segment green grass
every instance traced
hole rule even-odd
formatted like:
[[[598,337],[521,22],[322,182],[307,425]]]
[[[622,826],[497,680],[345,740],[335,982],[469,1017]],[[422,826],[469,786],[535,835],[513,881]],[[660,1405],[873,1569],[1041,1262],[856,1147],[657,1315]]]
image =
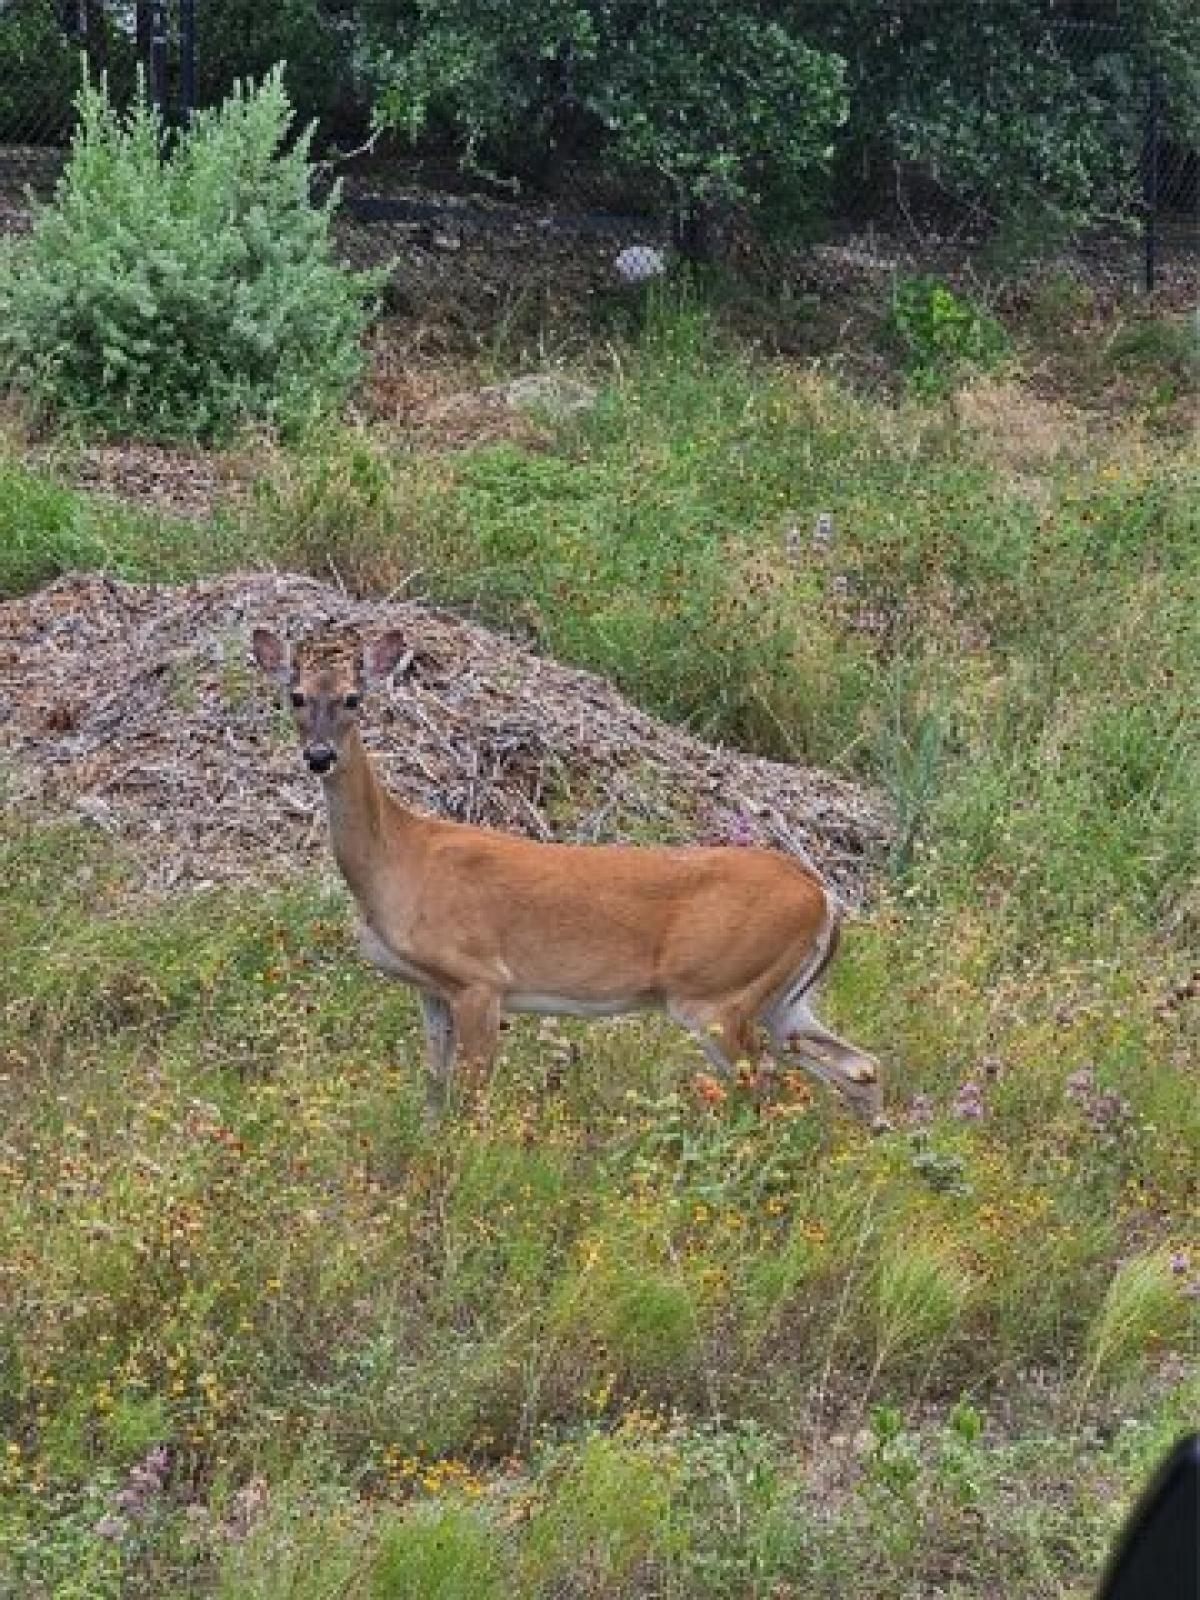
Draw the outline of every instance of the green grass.
[[[1032,1594],[1073,1594],[1112,1526],[1111,1485],[1129,1491],[1135,1473],[1110,1453],[1075,1461],[1069,1443],[1082,1418],[1141,1416],[1136,1437],[1160,1437],[1189,1404],[1161,1363],[1190,1342],[1188,1303],[1166,1257],[1180,1248],[1196,1143],[1177,1059],[1185,1043],[1115,971],[1092,974],[997,1002],[973,989],[979,927],[923,910],[890,908],[856,938],[830,1005],[899,1062],[890,1088],[900,1106],[917,1086],[937,1101],[931,1126],[871,1140],[820,1101],[766,1121],[737,1094],[714,1112],[690,1096],[690,1047],[667,1027],[580,1031],[581,1061],[556,1087],[557,1046],[526,1024],[511,1037],[486,1119],[423,1130],[417,1022],[409,1000],[355,960],[339,907],[317,894],[206,896],[152,910],[129,900],[128,864],[80,834],[9,829],[3,846],[6,1129],[0,1171],[0,1256],[7,1264],[0,1351],[8,1500],[0,1547],[30,1594],[53,1593],[54,1542],[75,1526],[72,1561],[117,1561],[125,1593],[181,1593],[199,1561],[203,1592],[288,1593],[286,1572],[362,1572],[347,1593],[404,1593],[399,1574],[436,1573],[446,1592],[550,1593],[591,1527],[587,1593],[757,1594],[736,1580],[743,1542],[766,1542],[763,1572],[820,1572],[830,1595],[886,1547],[890,1594],[918,1593],[927,1550],[894,1545],[891,1468],[878,1485],[851,1450],[834,1520],[790,1451],[813,1430],[855,1438],[880,1395],[904,1418],[948,1418],[961,1391],[1004,1424],[973,1453],[989,1518],[1003,1510],[1014,1575],[1036,1557],[1046,1571]],[[93,1533],[129,1469],[160,1438],[178,1451],[170,1495],[111,1549]],[[723,1494],[728,1418],[754,1428],[769,1489],[715,1532],[692,1499]],[[1129,1097],[1130,1118],[1099,1132],[1063,1086],[1083,1060]],[[1017,1493],[1020,1439],[1045,1433],[1060,1504],[1033,1517]],[[907,1494],[940,1502],[944,1422],[914,1420]],[[985,1043],[1005,1064],[977,1125],[952,1114],[956,1084]],[[272,1487],[252,1539],[222,1555],[237,1493],[259,1476]],[[317,1481],[342,1496],[334,1510],[284,1512],[295,1475],[312,1478],[316,1441],[324,1453]],[[594,1529],[592,1474],[624,1473],[606,1531]],[[507,1522],[514,1500],[540,1509],[503,1536],[504,1568],[474,1527]],[[1086,1015],[1048,1036],[1048,1009],[1069,997]],[[1036,1366],[1049,1385],[1031,1396],[1022,1375]],[[1076,1526],[1079,1494],[1101,1502]]]
[[[133,510],[115,502],[90,498],[68,488],[47,473],[22,466],[9,445],[0,450],[0,599],[25,593],[71,570],[106,570],[121,578],[145,581],[182,581],[252,560],[254,555],[236,540],[232,529],[217,525],[204,525]]]
[[[715,1108],[691,1091],[692,1047],[667,1025],[514,1027],[485,1114],[426,1129],[412,1000],[356,958],[342,900],[308,884],[144,904],[129,850],[86,831],[11,817],[0,826],[0,1426],[0,1595],[72,1597],[664,1596],[1080,1596],[1089,1593],[1124,1503],[1197,1406],[1192,1187],[1200,1145],[1192,1014],[1156,1004],[1195,960],[1200,556],[1194,452],[1112,432],[1046,467],[1035,487],[999,469],[945,408],[879,404],[725,349],[693,309],[628,349],[598,411],[541,452],[387,453],[366,435],[279,461],[250,510],[186,529],[105,509],[9,462],[0,473],[0,572],[10,593],[78,563],[165,579],[269,555],[385,587],[401,574],[613,676],[652,707],[768,749],[806,751],[887,785],[903,825],[894,863],[868,918],[852,929],[829,986],[829,1016],[884,1057],[896,1132],[872,1140],[798,1082],[767,1117],[738,1089]],[[129,1501],[131,1474],[160,1441],[174,1452],[164,1485]],[[819,509],[835,518],[828,550],[806,541]]]
[[[203,525],[167,524],[103,509],[10,465],[3,473],[0,588],[13,593],[69,565],[107,565],[125,576],[161,579],[269,560],[389,593],[400,583],[530,636],[550,654],[603,671],[646,707],[748,748],[833,764],[884,785],[901,821],[896,867],[909,869],[936,832],[938,898],[1003,898],[1012,940],[1030,943],[1041,929],[1185,915],[1200,817],[1200,462],[1193,443],[1169,448],[1117,427],[1029,478],[992,466],[946,408],[871,403],[828,380],[776,370],[728,348],[697,307],[652,318],[592,416],[563,432],[550,452],[498,445],[449,455],[411,449],[388,453],[366,434],[332,438],[276,463],[249,509]],[[819,513],[833,517],[829,547],[811,539]]]

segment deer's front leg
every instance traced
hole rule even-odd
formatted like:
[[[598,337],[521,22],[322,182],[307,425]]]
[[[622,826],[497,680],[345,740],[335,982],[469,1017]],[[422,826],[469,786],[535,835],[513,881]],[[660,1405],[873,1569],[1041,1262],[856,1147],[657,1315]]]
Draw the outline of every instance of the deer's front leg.
[[[451,997],[449,1005],[459,1072],[462,1080],[464,1101],[475,1099],[487,1081],[498,1045],[500,1017],[500,998],[495,990],[475,984],[461,990]]]
[[[454,1026],[450,1007],[443,997],[423,989],[419,994],[422,1009],[426,1044],[426,1104],[428,1114],[435,1118],[440,1117],[446,1108],[453,1065],[455,1045]]]

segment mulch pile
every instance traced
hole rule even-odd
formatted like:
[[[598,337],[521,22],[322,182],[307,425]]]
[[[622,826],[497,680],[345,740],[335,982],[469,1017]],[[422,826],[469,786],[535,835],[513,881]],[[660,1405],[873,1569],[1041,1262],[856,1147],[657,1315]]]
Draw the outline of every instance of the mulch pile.
[[[0,606],[0,759],[7,798],[16,808],[82,819],[138,844],[146,888],[153,892],[284,875],[314,861],[329,867],[320,785],[304,770],[290,726],[249,658],[249,629],[259,623],[304,639],[331,627],[365,636],[386,625],[402,628],[412,648],[388,692],[374,697],[364,731],[392,788],[403,800],[429,812],[549,838],[581,840],[752,839],[806,854],[851,904],[860,902],[890,833],[885,807],[864,791],[829,775],[714,748],[635,709],[602,679],[546,661],[513,641],[414,603],[360,602],[308,577],[240,574],[180,587],[135,586],[100,576],[68,576],[32,596]]]

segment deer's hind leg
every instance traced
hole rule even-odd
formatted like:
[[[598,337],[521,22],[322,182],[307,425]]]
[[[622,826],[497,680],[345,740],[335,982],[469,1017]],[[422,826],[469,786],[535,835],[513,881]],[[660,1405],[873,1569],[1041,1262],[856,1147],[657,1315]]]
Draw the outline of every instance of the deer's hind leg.
[[[712,1066],[724,1077],[732,1077],[738,1062],[756,1061],[760,1053],[759,1039],[752,1005],[744,1001],[714,1003],[674,1000],[667,1008],[672,1018],[688,1029]]]
[[[802,1066],[837,1090],[860,1117],[872,1119],[880,1114],[882,1104],[879,1065],[875,1057],[855,1046],[821,1024],[814,1014],[809,998],[813,985],[801,983],[765,1011],[762,1019],[767,1031],[770,1050],[777,1060]]]

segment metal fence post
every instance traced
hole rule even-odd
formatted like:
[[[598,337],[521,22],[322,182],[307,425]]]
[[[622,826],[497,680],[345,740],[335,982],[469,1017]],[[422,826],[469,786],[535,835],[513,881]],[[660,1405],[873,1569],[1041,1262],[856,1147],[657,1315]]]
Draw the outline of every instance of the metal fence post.
[[[167,11],[166,0],[152,0],[150,19],[150,52],[149,73],[151,101],[165,124],[167,113]]]
[[[186,126],[190,123],[195,107],[196,83],[196,55],[195,0],[180,0],[179,17],[180,52],[180,78],[179,83],[181,123]]]
[[[1161,80],[1158,68],[1151,69],[1148,86],[1143,157],[1144,267],[1144,285],[1147,292],[1153,292],[1156,284],[1158,243],[1159,173],[1160,120],[1161,116]]]

